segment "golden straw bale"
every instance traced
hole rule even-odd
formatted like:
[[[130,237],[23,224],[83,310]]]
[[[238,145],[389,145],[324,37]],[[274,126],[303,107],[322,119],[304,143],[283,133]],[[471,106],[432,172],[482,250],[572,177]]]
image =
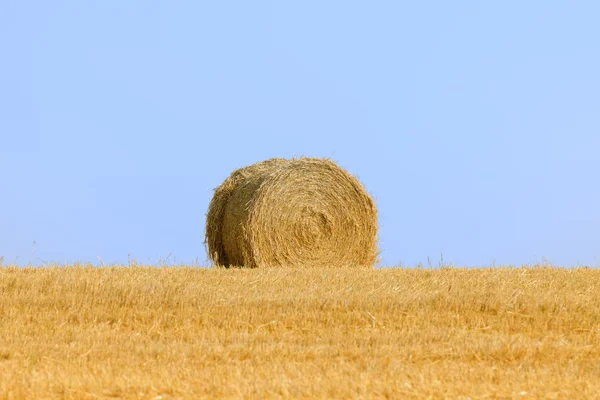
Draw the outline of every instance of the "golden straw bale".
[[[373,266],[378,260],[377,235],[378,226],[376,206],[373,199],[357,179],[329,159],[303,157],[296,159],[275,158],[236,170],[216,189],[208,211],[206,225],[206,239],[209,257],[215,264],[227,267],[234,266],[258,267],[279,266]]]

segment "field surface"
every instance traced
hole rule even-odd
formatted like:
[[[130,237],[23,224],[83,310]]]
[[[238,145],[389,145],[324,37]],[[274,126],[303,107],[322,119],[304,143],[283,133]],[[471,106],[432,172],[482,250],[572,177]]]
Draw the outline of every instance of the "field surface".
[[[437,269],[217,269],[133,267],[70,267],[22,268],[0,267],[0,399],[52,398],[75,399],[275,398],[282,397],[326,398],[496,398],[519,399],[544,398],[600,398],[600,270],[551,268]]]

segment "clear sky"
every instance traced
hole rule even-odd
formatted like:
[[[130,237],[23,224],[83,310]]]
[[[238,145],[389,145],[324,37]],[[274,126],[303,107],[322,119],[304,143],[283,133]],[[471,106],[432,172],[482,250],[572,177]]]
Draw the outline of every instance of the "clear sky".
[[[412,1],[210,1],[22,1],[0,1],[0,253],[5,263],[84,262],[127,263],[128,258],[143,262],[207,263],[203,242],[205,215],[213,190],[236,168],[272,157],[313,156],[331,157],[362,180],[379,205],[382,260],[385,265],[438,264],[443,253],[444,262],[470,266],[534,263],[545,259],[557,265],[600,265],[600,3],[595,1]]]

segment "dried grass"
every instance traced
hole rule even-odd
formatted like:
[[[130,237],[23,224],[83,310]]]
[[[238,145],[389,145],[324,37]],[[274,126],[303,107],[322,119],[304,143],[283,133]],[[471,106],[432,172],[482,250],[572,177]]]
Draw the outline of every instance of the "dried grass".
[[[377,236],[377,210],[373,199],[358,180],[329,159],[313,158],[285,159],[275,158],[236,170],[216,189],[207,214],[206,237],[209,257],[216,265],[254,267],[307,265],[320,267],[353,266],[372,266],[378,261]]]
[[[267,399],[271,398],[346,399],[598,399],[600,391],[600,269],[520,268],[463,269],[288,268],[224,269],[122,267],[118,268],[53,267],[49,268],[0,268],[0,399]]]

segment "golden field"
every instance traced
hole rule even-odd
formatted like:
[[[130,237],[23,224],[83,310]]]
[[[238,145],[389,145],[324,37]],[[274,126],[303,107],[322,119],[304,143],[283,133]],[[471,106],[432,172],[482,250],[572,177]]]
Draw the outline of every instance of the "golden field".
[[[0,399],[64,398],[73,399],[277,398],[282,397],[326,398],[509,398],[600,398],[600,270],[584,268],[566,269],[547,267],[471,269],[448,268],[434,269],[314,269],[208,269],[177,267],[95,267],[72,266],[35,268],[0,267]]]

